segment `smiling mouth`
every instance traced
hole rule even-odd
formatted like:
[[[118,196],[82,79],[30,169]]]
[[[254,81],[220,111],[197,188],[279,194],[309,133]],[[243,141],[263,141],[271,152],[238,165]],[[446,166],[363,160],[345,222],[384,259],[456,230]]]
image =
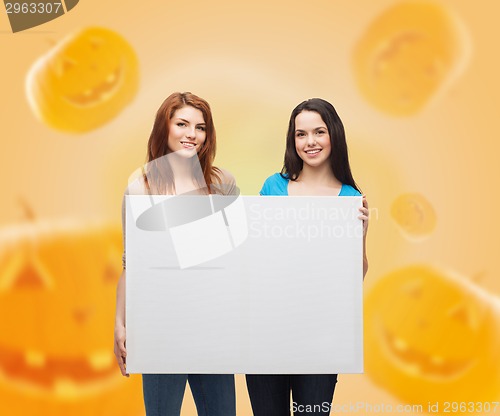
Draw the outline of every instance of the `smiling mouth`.
[[[108,383],[113,380],[118,380],[120,376],[114,363],[114,355],[110,352],[90,354],[87,358],[57,358],[44,355],[38,352],[31,351],[19,352],[0,346],[0,379],[6,378],[9,384],[13,383],[22,385],[29,388],[63,397],[72,397],[77,396],[89,390],[93,390],[97,387],[95,383],[100,383],[102,389],[102,382]]]
[[[387,331],[382,330],[383,333],[384,343],[390,352],[392,356],[396,358],[401,367],[411,374],[440,379],[447,378],[455,378],[460,376],[468,370],[472,365],[474,361],[466,360],[446,359],[438,355],[431,355],[423,352],[411,347],[405,340]]]
[[[98,102],[107,100],[113,96],[120,86],[122,82],[122,66],[120,65],[116,70],[112,72],[106,77],[105,81],[93,88],[89,88],[82,92],[71,96],[64,96],[65,99],[75,106],[84,107],[91,106]]]
[[[305,153],[309,155],[314,155],[319,153],[323,149],[313,149],[311,150],[306,150]]]
[[[186,148],[194,148],[196,145],[196,143],[190,142],[181,141],[180,143]]]

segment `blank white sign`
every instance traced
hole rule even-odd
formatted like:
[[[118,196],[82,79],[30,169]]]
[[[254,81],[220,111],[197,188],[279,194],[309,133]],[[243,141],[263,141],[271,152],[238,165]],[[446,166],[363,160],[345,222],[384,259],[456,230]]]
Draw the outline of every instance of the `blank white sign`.
[[[362,222],[358,219],[361,197],[240,197],[209,196],[154,197],[139,195],[126,196],[126,249],[127,267],[126,290],[127,366],[128,373],[211,373],[284,374],[359,373],[363,372],[362,326]]]

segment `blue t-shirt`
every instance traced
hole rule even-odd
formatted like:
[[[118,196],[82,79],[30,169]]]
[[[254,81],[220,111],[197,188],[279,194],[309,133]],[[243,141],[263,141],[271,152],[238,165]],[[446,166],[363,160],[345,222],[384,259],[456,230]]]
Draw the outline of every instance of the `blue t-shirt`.
[[[283,178],[279,173],[275,173],[275,174],[267,178],[262,187],[260,191],[260,195],[265,196],[288,196],[288,187],[289,179]],[[351,186],[346,184],[342,184],[341,190],[338,196],[361,196],[361,193]]]

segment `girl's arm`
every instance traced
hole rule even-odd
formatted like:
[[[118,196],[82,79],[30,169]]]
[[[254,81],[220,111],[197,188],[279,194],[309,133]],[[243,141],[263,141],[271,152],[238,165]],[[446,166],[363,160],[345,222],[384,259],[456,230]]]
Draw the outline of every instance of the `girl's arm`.
[[[122,227],[124,251],[122,261],[123,270],[120,277],[117,285],[116,304],[115,324],[114,335],[114,353],[121,371],[122,375],[127,376],[126,369],[126,334],[125,311],[125,301],[126,273],[125,266],[126,262],[125,253],[125,196],[122,202]]]
[[[366,234],[363,240],[363,279],[365,278],[368,268],[368,261],[366,253]]]
[[[363,280],[366,275],[368,268],[368,261],[366,253],[366,238],[368,226],[369,218],[369,212],[367,200],[365,195],[363,195],[363,207],[358,210],[363,214],[357,217],[363,221]]]
[[[115,327],[114,334],[114,353],[121,371],[122,375],[127,376],[126,369],[126,337],[125,314],[125,291],[126,271],[124,268],[123,270],[117,286],[116,305]]]

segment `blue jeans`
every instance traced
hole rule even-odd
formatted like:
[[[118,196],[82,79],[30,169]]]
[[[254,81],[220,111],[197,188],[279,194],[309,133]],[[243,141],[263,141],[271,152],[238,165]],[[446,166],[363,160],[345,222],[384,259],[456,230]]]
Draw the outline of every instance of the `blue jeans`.
[[[329,415],[337,378],[337,374],[325,375],[246,375],[247,386],[254,416],[289,416],[292,408],[294,411],[294,415]],[[293,406],[290,405],[290,390],[292,392]]]
[[[179,416],[186,384],[188,380],[192,392],[199,416],[236,416],[234,375],[200,374],[143,374],[143,392],[146,411],[146,416]]]

